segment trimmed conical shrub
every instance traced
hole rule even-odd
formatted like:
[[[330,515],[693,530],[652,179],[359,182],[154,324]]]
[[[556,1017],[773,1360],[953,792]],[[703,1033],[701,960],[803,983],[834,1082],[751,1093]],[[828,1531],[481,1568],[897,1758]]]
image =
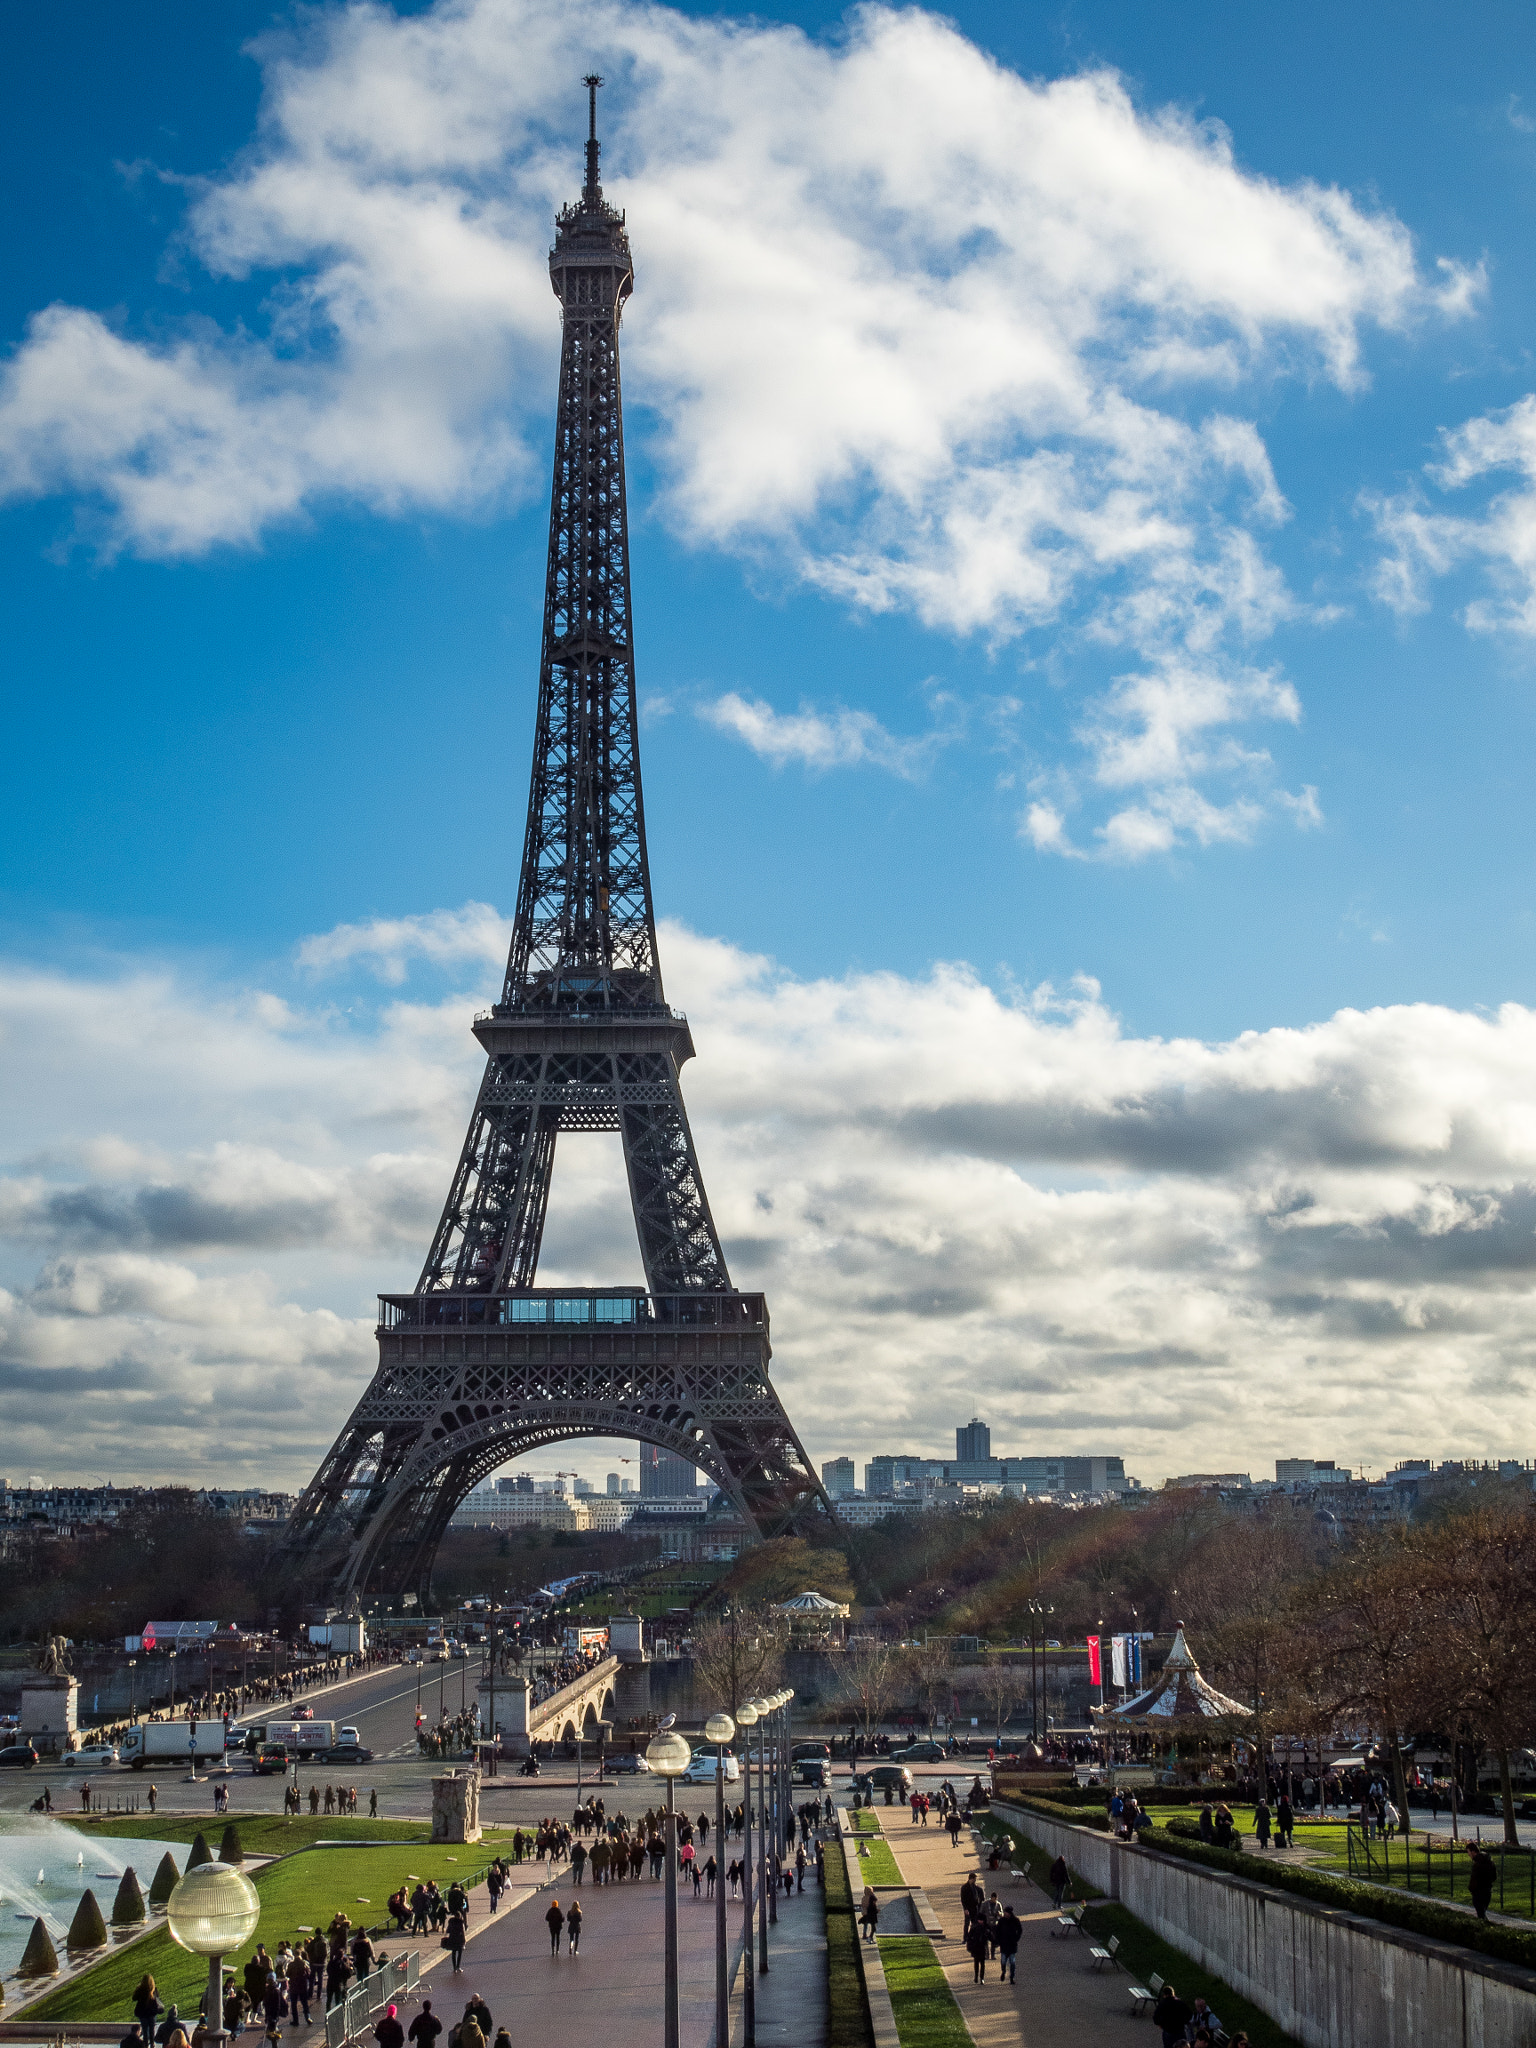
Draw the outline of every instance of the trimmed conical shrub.
[[[150,1889],[149,1901],[150,1907],[164,1907],[179,1880],[180,1873],[171,1854],[168,1850],[162,1856]]]
[[[190,1869],[216,1861],[203,1832],[199,1831],[195,1836],[188,1857],[186,1868]]]
[[[235,1824],[231,1823],[226,1826],[219,1851],[219,1860],[224,1864],[237,1865],[243,1863],[243,1851]]]
[[[104,1946],[108,1940],[108,1931],[93,1890],[88,1888],[82,1895],[66,1938],[66,1948],[71,1954]]]
[[[133,1867],[129,1865],[121,1878],[112,1911],[112,1922],[114,1926],[130,1925],[144,1921],[146,1914],[145,1902]]]
[[[35,1922],[21,1961],[15,1973],[19,1978],[37,1978],[57,1974],[59,1966],[56,1952],[43,1920],[39,1917]]]

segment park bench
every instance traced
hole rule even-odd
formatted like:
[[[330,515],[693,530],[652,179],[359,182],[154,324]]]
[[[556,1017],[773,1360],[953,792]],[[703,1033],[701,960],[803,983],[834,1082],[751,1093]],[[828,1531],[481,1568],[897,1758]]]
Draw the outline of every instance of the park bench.
[[[1120,1943],[1119,1937],[1111,1936],[1106,1946],[1092,1945],[1090,1949],[1090,1957],[1094,1970],[1099,1971],[1107,1964],[1114,1964]]]
[[[1132,1985],[1130,1991],[1133,2013],[1139,2015],[1155,2004],[1164,1986],[1164,1980],[1160,1975],[1154,1974],[1149,1977],[1147,1987]]]
[[[1086,1902],[1080,1902],[1068,1913],[1061,1915],[1050,1930],[1053,1938],[1081,1931],[1081,1924],[1086,1908]]]
[[[1025,1881],[1027,1877],[1027,1872],[1018,1866],[1010,1865],[1009,1872],[1010,1882],[1015,1885]]]

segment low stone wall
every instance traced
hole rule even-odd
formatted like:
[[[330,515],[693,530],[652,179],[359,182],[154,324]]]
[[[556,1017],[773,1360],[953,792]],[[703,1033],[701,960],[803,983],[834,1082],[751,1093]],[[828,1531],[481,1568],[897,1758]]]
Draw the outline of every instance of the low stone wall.
[[[1231,1985],[1309,2048],[1531,2048],[1536,2044],[1536,1973],[1191,1863],[1090,1829],[1061,1823],[999,1800],[992,1809],[1106,1896],[1117,1899],[1142,1923]]]

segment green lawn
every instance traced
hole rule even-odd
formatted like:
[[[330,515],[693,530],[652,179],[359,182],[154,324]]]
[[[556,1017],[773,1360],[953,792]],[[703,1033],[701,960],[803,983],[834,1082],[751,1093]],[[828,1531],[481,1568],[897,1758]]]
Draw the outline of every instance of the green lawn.
[[[825,1901],[828,1983],[828,2023],[827,2048],[872,2048],[873,2037],[857,1953],[860,1934],[848,1879],[841,1856],[829,1852],[825,1859]]]
[[[236,1813],[198,1817],[141,1814],[105,1817],[57,1816],[85,1834],[189,1842],[201,1831],[217,1854],[225,1826],[233,1823],[248,1856],[282,1856],[310,1847],[316,1840],[376,1840],[426,1841],[431,1830],[423,1823],[303,1815],[290,1821],[276,1813]]]
[[[880,1936],[878,1944],[901,2048],[971,2048],[971,2037],[930,1939],[923,1936]]]
[[[250,1946],[228,1959],[239,1969],[260,1940],[271,1949],[279,1938],[316,1925],[326,1926],[339,1908],[358,1925],[384,1926],[387,1898],[407,1877],[434,1877],[443,1889],[456,1875],[468,1882],[482,1872],[490,1858],[483,1845],[431,1845],[418,1837],[395,1848],[312,1849],[285,1857],[252,1874],[262,1905],[262,1916]],[[146,1971],[155,1977],[162,1997],[193,2013],[207,1981],[207,1962],[178,1948],[163,1927],[60,1987],[37,2008],[38,2018],[105,2021],[130,2018],[132,1990]],[[255,1845],[241,1823],[242,1845],[255,1853]],[[169,1824],[162,1823],[163,1838],[175,1839]],[[409,1939],[381,1946],[411,1946]],[[437,1938],[417,1937],[418,1947]],[[141,1873],[145,1886],[152,1872]]]
[[[1295,1846],[1307,1852],[1307,1866],[1436,1898],[1470,1905],[1468,1859],[1464,1850],[1444,1854],[1438,1846],[1432,1859],[1432,1875],[1426,1875],[1424,1830],[1416,1825],[1407,1837],[1412,1856],[1405,1871],[1403,1840],[1400,1836],[1387,1845],[1377,1840],[1371,1846],[1375,1870],[1368,1872],[1361,1861],[1358,1832],[1355,1869],[1350,1871],[1346,1827],[1342,1821],[1298,1821],[1293,1837]],[[1502,1897],[1496,1888],[1492,1910],[1531,1919],[1536,1900],[1532,1858],[1511,1856]],[[1261,1859],[1268,1853],[1259,1849],[1253,1830],[1253,1808],[1232,1806],[1233,1817],[1243,1837],[1242,1850]],[[1197,1825],[1200,1805],[1151,1808],[1153,1823],[1164,1826],[1171,1817]],[[1502,1834],[1502,1821],[1482,1819],[1483,1834],[1496,1854]],[[1436,1845],[1449,1841],[1449,1818],[1447,1814],[1432,1829]],[[1478,1820],[1469,1827],[1463,1820],[1463,1842],[1476,1836]]]
[[[850,1861],[851,1867],[863,1882],[877,1886],[896,1886],[905,1882],[889,1845],[882,1839],[872,1839],[867,1842],[859,1842]],[[867,1854],[857,1853],[866,1848]]]
[[[1223,1982],[1160,1939],[1122,1907],[1106,1900],[1091,1904],[1084,1921],[1094,1943],[1102,1944],[1115,1935],[1121,1940],[1116,1959],[1130,1974],[1131,1981],[1144,1986],[1153,1972],[1174,1985],[1185,2002],[1199,1996],[1205,1998],[1229,2035],[1245,2028],[1253,2048],[1295,2048],[1294,2038]]]
[[[854,1808],[851,1814],[852,1824],[857,1831],[878,1834],[883,1832],[880,1820],[873,1809]]]

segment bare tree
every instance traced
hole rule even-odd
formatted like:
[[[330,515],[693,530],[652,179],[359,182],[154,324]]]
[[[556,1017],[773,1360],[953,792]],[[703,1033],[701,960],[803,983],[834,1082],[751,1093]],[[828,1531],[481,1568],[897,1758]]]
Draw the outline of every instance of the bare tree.
[[[1536,1729],[1536,1530],[1528,1508],[1512,1514],[1479,1510],[1456,1517],[1429,1533],[1423,1543],[1427,1684],[1449,1726],[1468,1724],[1494,1752],[1499,1768],[1506,1845],[1519,1846],[1510,1753],[1527,1743]]]
[[[867,1739],[882,1719],[898,1685],[899,1669],[897,1653],[891,1644],[875,1637],[859,1637],[851,1641],[843,1663],[842,1696],[858,1707]]]
[[[923,1715],[928,1734],[932,1736],[935,1720],[952,1693],[953,1679],[947,1643],[941,1639],[910,1645],[902,1654],[902,1667],[908,1696]]]
[[[692,1649],[696,1687],[707,1699],[735,1716],[742,1701],[774,1689],[780,1679],[789,1632],[786,1618],[765,1611],[732,1607],[717,1617],[693,1624]]]
[[[978,1680],[979,1689],[991,1708],[995,1724],[996,1741],[1001,1744],[1004,1725],[1022,1696],[1022,1673],[1017,1665],[994,1653],[982,1668]]]

